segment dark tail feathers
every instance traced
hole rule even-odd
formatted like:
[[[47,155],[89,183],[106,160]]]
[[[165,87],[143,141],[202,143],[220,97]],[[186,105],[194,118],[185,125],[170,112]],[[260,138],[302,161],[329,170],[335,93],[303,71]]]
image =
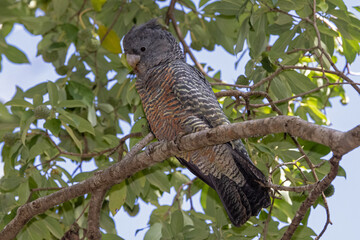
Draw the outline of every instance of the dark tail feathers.
[[[256,216],[263,207],[268,207],[270,204],[270,200],[269,195],[267,190],[263,188],[258,184],[255,186],[250,186],[249,181],[252,181],[247,179],[247,183],[241,187],[236,183],[227,177],[223,175],[220,179],[212,177],[212,183],[222,202],[225,208],[232,223],[236,226],[240,226],[246,222],[251,216]]]
[[[225,208],[232,223],[236,226],[240,226],[246,222],[251,216],[255,216],[259,213],[261,209],[269,206],[271,202],[270,199],[268,189],[261,184],[266,182],[265,177],[252,163],[248,158],[241,156],[234,149],[233,155],[239,169],[247,182],[242,186],[241,186],[224,175],[219,179],[211,176],[211,181],[214,188],[217,192]]]

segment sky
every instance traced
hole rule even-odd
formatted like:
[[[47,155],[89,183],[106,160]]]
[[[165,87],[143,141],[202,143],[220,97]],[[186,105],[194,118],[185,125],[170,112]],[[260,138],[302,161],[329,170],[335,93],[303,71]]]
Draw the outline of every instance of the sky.
[[[328,199],[332,223],[328,228],[322,239],[333,240],[351,238],[358,235],[358,216],[360,216],[360,209],[358,206],[358,200],[360,197],[359,185],[360,181],[360,150],[359,148],[342,157],[341,165],[345,170],[347,175],[346,179],[342,177],[337,177],[333,183],[335,187],[335,194]],[[14,45],[27,54],[31,64],[12,64],[4,57],[2,61],[2,72],[0,72],[0,101],[5,102],[11,99],[15,92],[16,86],[20,86],[24,91],[40,82],[57,80],[58,76],[50,64],[44,63],[41,57],[36,57],[36,47],[41,38],[31,35],[27,32],[18,24],[6,39],[10,43]],[[333,99],[331,102],[333,107],[326,109],[327,115],[331,123],[330,127],[342,131],[346,131],[354,127],[360,123],[360,110],[359,106],[360,97],[357,92],[350,87],[345,88],[350,101],[345,107],[340,103],[340,99]],[[194,52],[199,62],[206,62],[215,69],[222,69],[222,74],[221,78],[232,84],[236,80],[237,76],[243,73],[245,64],[247,60],[243,59],[240,63],[238,69],[234,70],[235,57],[228,54],[221,48],[216,48],[215,52]],[[154,207],[140,202],[141,215],[134,218],[129,216],[121,210],[115,217],[118,234],[125,239],[142,239],[144,235],[145,231],[139,232],[135,238],[134,236],[136,229],[142,228],[146,227],[149,215]],[[326,218],[325,210],[321,207],[317,207],[312,213],[309,220],[309,226],[319,233],[324,225]],[[161,200],[163,204],[170,204],[174,195],[174,188],[172,192],[168,194]],[[351,66],[352,72],[360,71],[360,60],[358,59]],[[353,6],[360,5],[358,1],[354,0],[345,0],[346,6]],[[355,81],[360,83],[360,76],[350,76]],[[0,162],[0,177],[2,174],[2,165]],[[199,201],[199,197],[195,196],[195,203]],[[66,166],[71,169],[75,166]],[[190,59],[188,62],[192,63]]]

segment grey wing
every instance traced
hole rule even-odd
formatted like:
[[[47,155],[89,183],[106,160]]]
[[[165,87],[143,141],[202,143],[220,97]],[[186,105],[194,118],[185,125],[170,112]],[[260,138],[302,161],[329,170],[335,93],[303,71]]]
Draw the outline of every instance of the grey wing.
[[[192,112],[198,118],[201,123],[197,125],[204,125],[204,128],[211,128],[230,123],[223,111],[209,83],[200,71],[184,62],[180,62],[178,67],[176,66],[175,76],[176,80],[173,89],[174,92],[181,103],[187,110]],[[235,151],[238,156],[234,158],[239,165],[250,164],[249,168],[251,168],[255,176],[261,181],[265,181],[263,174],[254,166],[241,140],[234,140],[228,143]],[[196,131],[193,127],[192,132]]]
[[[190,111],[195,115],[206,122],[208,126],[212,128],[220,125],[229,124],[229,121],[223,112],[217,99],[209,83],[205,78],[202,73],[195,68],[183,62],[179,67],[175,74],[176,80],[173,89],[174,92],[181,103],[186,109],[186,110]]]

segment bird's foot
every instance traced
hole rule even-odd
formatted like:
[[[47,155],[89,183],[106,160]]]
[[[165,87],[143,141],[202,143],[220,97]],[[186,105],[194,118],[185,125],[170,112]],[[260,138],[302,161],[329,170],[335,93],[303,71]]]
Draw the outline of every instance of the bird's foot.
[[[145,150],[145,153],[148,155],[146,156],[150,156],[155,150],[156,146],[157,146],[163,143],[165,141],[160,141],[162,140],[155,142],[151,143],[148,145],[147,146]]]

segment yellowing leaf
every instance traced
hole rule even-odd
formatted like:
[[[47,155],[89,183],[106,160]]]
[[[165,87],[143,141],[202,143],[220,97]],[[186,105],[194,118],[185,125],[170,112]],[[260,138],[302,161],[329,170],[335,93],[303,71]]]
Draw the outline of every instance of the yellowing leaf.
[[[91,3],[94,9],[94,10],[99,11],[101,11],[102,7],[106,2],[108,0],[91,0]]]
[[[122,50],[120,44],[120,40],[121,40],[113,30],[110,30],[104,39],[103,38],[105,34],[106,34],[108,30],[109,29],[102,25],[99,25],[98,34],[100,37],[100,39],[103,39],[102,43],[101,43],[104,48],[113,53],[117,54],[122,53]]]

